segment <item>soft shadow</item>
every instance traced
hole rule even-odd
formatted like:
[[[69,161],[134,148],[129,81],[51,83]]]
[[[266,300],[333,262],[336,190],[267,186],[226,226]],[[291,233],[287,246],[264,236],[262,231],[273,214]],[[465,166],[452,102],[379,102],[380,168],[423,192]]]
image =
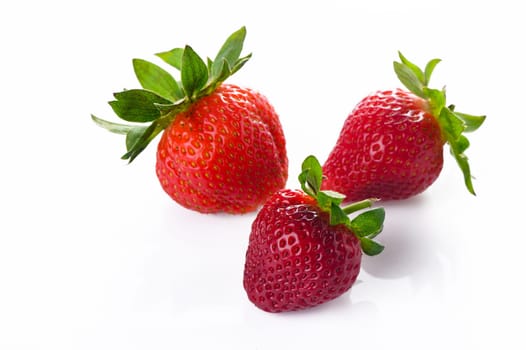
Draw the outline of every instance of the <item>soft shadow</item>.
[[[435,215],[429,199],[421,195],[408,200],[397,202],[386,202],[382,204],[386,211],[386,218],[383,231],[377,238],[385,247],[384,251],[375,257],[364,256],[362,262],[362,269],[369,274],[378,278],[391,279],[397,279],[409,277],[416,286],[426,285],[430,283],[441,285],[444,278],[444,268],[441,260],[444,256],[444,238],[436,227],[430,227],[430,215]]]

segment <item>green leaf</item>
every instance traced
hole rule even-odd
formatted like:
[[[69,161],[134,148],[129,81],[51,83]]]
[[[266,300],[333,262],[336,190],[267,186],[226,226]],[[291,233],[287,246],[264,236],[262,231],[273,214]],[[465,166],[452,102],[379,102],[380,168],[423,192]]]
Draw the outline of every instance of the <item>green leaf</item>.
[[[430,105],[431,111],[433,115],[440,115],[441,111],[445,106],[446,102],[446,95],[444,90],[431,89],[426,87],[424,89],[424,94],[428,100]]]
[[[332,204],[331,202],[330,213],[330,225],[337,225],[342,224],[348,226],[350,225],[350,220],[348,216],[347,216],[339,205],[333,202]]]
[[[382,208],[376,208],[362,213],[356,217],[351,221],[350,226],[351,230],[359,237],[366,237],[372,235],[376,235],[382,230],[385,217],[385,210]]]
[[[468,159],[463,153],[459,152],[458,146],[454,145],[450,145],[450,149],[452,154],[456,160],[463,174],[464,180],[466,187],[471,194],[476,195],[472,182],[471,172],[469,164]]]
[[[422,85],[425,86],[425,78],[424,74],[420,68],[419,67],[408,60],[406,58],[399,50],[398,54],[402,64],[408,68]]]
[[[133,148],[141,138],[148,128],[150,126],[136,126],[130,128],[126,135],[126,145],[127,151],[129,151],[133,149]]]
[[[464,128],[464,122],[457,117],[456,113],[447,108],[444,107],[439,117],[439,122],[446,139],[450,146],[450,150],[461,170],[463,174],[465,184],[469,192],[475,195],[475,192],[473,187],[470,169],[467,157],[463,153],[469,145],[469,142],[466,137],[462,135]]]
[[[127,90],[114,94],[116,101],[110,101],[109,103],[113,110],[121,119],[132,122],[150,122],[158,118],[161,114],[155,104],[168,104],[171,102],[163,98],[152,92],[147,90],[134,89],[132,90]]]
[[[318,204],[322,210],[327,211],[331,209],[332,204],[336,204],[338,206],[340,205],[345,197],[344,195],[337,192],[331,191],[319,191],[317,194],[317,198]]]
[[[416,95],[420,97],[425,98],[423,90],[424,86],[419,79],[410,68],[403,64],[398,62],[394,62],[393,64],[395,72],[399,79],[405,87]]]
[[[179,100],[172,103],[165,104],[157,103],[154,104],[156,108],[160,111],[161,115],[165,115],[169,113],[174,112],[179,113],[185,111],[191,103],[187,98],[183,98]]]
[[[424,75],[424,85],[427,86],[428,86],[431,76],[437,64],[441,62],[441,59],[431,59],[427,64],[425,68]]]
[[[210,76],[212,76],[212,69],[213,61],[208,57],[207,56],[207,61],[206,63],[209,75]]]
[[[298,181],[300,182],[302,190],[309,195],[314,198],[317,198],[317,192],[316,194],[312,188],[311,188],[307,182],[307,179],[309,172],[308,168],[307,170],[303,170],[299,175],[298,177]]]
[[[463,135],[460,135],[460,136],[456,143],[457,143],[457,147],[456,152],[460,153],[460,154],[465,152],[466,149],[469,148],[470,143],[468,139]]]
[[[160,57],[163,61],[170,65],[179,70],[181,70],[182,62],[182,58],[184,50],[183,48],[175,48],[171,50],[159,53],[156,54],[156,56]]]
[[[380,254],[384,249],[384,246],[380,244],[379,243],[365,237],[364,237],[360,239],[361,248],[366,255],[373,256]]]
[[[212,65],[212,75],[215,77],[219,75],[223,69],[223,59],[228,63],[229,67],[234,67],[241,53],[246,35],[246,29],[247,28],[243,27],[238,30],[230,35],[224,43],[215,58]]]
[[[232,72],[229,63],[225,60],[227,59],[223,59],[223,63],[222,68],[220,72],[216,73],[213,83],[216,84],[217,84],[225,80],[230,76],[232,75]]]
[[[131,129],[129,135],[128,133],[126,142],[128,150],[121,158],[125,160],[129,160],[130,164],[148,145],[164,128],[158,121],[155,121],[147,127],[143,128],[137,128]]]
[[[442,132],[446,137],[446,139],[450,144],[456,142],[464,130],[464,125],[463,121],[456,116],[454,112],[453,112],[448,108],[443,108],[438,116],[438,121],[441,127]]]
[[[154,64],[145,60],[139,59],[134,59],[133,62],[134,71],[141,85],[144,89],[152,91],[164,98],[171,101],[175,101],[185,96],[175,79],[167,72],[165,70]]]
[[[326,196],[332,199],[330,200],[338,205],[342,203],[345,198],[345,195],[341,193],[335,191],[327,190],[321,190],[323,191],[319,191],[319,193],[323,193]]]
[[[472,132],[476,130],[482,125],[485,120],[486,116],[476,116],[462,113],[458,112],[455,111],[454,114],[460,119],[464,122],[464,132]]]
[[[304,160],[302,164],[302,171],[298,179],[304,191],[316,199],[320,189],[322,181],[322,169],[320,164],[316,157],[311,155]]]
[[[313,197],[316,198],[318,203],[318,206],[324,211],[330,211],[330,210],[332,203],[332,198],[321,192],[318,193]],[[309,192],[308,194],[312,196]]]
[[[91,115],[92,120],[99,126],[111,132],[118,134],[126,134],[134,127],[132,126],[127,124],[123,124],[111,122],[101,119],[93,115]]]
[[[182,84],[187,96],[191,98],[191,99],[195,97],[202,87],[204,87],[208,79],[208,70],[206,65],[204,62],[191,47],[187,45],[184,50],[182,58],[181,76]]]
[[[232,75],[237,72],[240,68],[242,68],[247,61],[252,57],[252,54],[250,54],[246,56],[241,58],[238,60],[236,62],[232,68],[231,71],[231,75]]]

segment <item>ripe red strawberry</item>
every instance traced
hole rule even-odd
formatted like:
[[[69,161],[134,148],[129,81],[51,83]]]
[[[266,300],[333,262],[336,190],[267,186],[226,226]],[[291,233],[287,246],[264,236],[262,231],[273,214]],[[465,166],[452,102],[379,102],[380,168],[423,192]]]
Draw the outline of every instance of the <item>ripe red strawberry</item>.
[[[410,91],[398,90],[379,91],[363,99],[346,119],[338,140],[323,167],[327,179],[322,186],[346,194],[348,201],[374,197],[386,200],[408,198],[424,191],[438,178],[443,166],[443,145],[448,142],[451,151],[462,171],[467,189],[474,194],[469,165],[464,152],[470,144],[463,133],[476,130],[483,122],[486,116],[473,116],[455,111],[453,105],[447,107],[445,91],[428,88],[429,79],[435,67],[441,60],[435,59],[430,61],[423,71],[400,54],[401,62],[394,62],[394,69],[400,80]]]
[[[228,38],[213,61],[208,59],[207,64],[188,46],[157,54],[162,60],[181,71],[181,82],[177,81],[167,72],[153,63],[137,59],[133,61],[135,73],[143,89],[127,90],[114,94],[116,100],[109,103],[120,119],[138,124],[119,124],[92,117],[97,124],[113,132],[126,135],[127,153],[121,158],[133,161],[159,133],[164,131],[158,144],[156,172],[163,189],[177,202],[187,208],[205,213],[223,212],[240,213],[254,210],[263,203],[271,194],[285,186],[288,166],[284,136],[278,115],[264,96],[250,89],[222,83],[242,67],[251,56],[240,57],[246,32],[244,26]]]
[[[366,200],[341,208],[340,204],[344,198],[340,193],[319,190],[322,178],[321,166],[315,157],[309,156],[302,165],[302,172],[299,178],[303,190],[292,190],[284,189],[277,192],[266,202],[253,223],[246,255],[243,284],[250,301],[263,311],[276,312],[299,310],[315,306],[336,298],[351,288],[359,273],[362,253],[361,248],[366,254],[373,255],[380,253],[384,249],[381,245],[372,240],[382,229],[385,212],[382,207],[364,212],[351,221],[347,214],[372,206],[373,200]]]

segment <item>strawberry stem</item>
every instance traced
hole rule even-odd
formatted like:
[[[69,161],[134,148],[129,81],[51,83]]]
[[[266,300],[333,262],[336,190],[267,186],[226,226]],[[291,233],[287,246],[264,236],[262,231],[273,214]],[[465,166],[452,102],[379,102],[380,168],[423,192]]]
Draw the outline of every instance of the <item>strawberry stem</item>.
[[[333,191],[320,189],[323,177],[322,168],[318,160],[313,156],[309,156],[302,162],[302,171],[298,177],[302,190],[311,197],[315,199],[320,209],[329,214],[330,225],[343,225],[347,227],[350,233],[355,235],[360,241],[361,247],[363,252],[368,255],[378,255],[383,249],[382,245],[373,240],[382,230],[385,216],[385,212],[383,208],[377,208],[366,211],[358,215],[351,220],[348,215],[363,209],[370,208],[378,199],[373,198],[364,200],[350,204],[344,207],[340,206],[345,198],[343,194]]]
[[[347,215],[363,209],[369,208],[380,199],[372,198],[352,203],[346,206],[342,207],[342,211]]]

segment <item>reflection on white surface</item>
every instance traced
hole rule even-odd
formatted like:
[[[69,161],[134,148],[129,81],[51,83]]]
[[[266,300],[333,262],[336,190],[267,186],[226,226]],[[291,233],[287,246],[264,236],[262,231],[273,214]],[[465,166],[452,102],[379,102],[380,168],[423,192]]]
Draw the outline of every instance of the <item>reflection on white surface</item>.
[[[392,279],[408,278],[416,289],[432,282],[435,288],[440,288],[444,285],[445,264],[452,265],[455,252],[455,246],[447,243],[447,235],[435,229],[429,230],[430,222],[438,221],[438,217],[433,218],[431,208],[433,199],[428,196],[424,199],[422,195],[402,203],[387,203],[383,204],[389,214],[384,227],[384,231],[381,235],[382,242],[386,247],[381,255],[374,257],[364,256],[362,268],[369,274],[377,278]],[[428,276],[433,276],[432,280]]]

